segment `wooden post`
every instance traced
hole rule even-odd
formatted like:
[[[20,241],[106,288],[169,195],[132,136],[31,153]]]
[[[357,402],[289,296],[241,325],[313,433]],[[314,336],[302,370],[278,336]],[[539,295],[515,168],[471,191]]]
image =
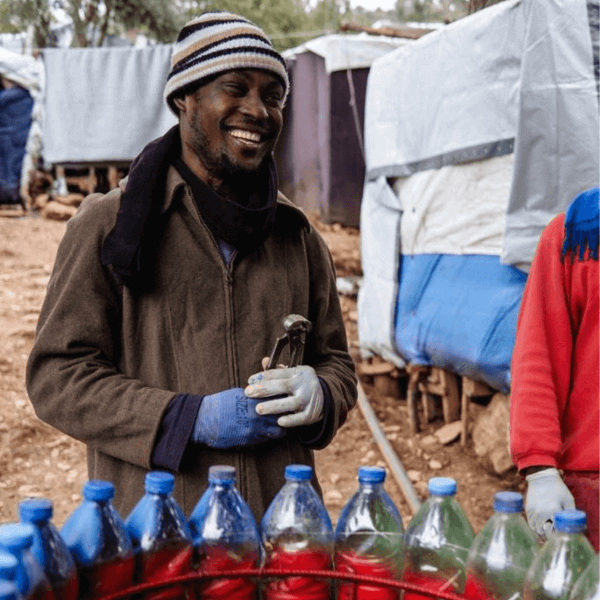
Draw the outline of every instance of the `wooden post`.
[[[455,374],[449,371],[443,369],[439,369],[440,380],[443,391],[442,400],[443,415],[445,423],[451,423],[459,419],[460,413],[460,401],[457,378]]]
[[[420,426],[418,418],[418,402],[420,394],[419,385],[420,371],[419,367],[412,367],[408,364],[407,369],[409,376],[407,394],[408,412],[411,431],[413,435],[420,431]]]
[[[486,384],[466,377],[462,377],[462,384],[461,411],[461,435],[460,442],[462,446],[466,446],[468,434],[469,410],[470,402],[473,397],[489,395],[493,393],[492,389]]]

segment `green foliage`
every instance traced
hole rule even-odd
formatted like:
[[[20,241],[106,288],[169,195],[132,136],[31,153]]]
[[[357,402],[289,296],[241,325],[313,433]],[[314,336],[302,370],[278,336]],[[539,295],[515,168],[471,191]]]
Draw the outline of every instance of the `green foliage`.
[[[175,0],[50,0],[56,8],[62,8],[73,21],[74,33],[72,45],[81,47],[100,46],[108,33],[121,33],[129,29],[136,29],[159,42],[170,42],[174,40],[183,22],[183,14]],[[34,45],[40,49],[51,44],[50,29],[52,18],[48,0],[0,0],[0,16],[7,15],[8,19],[2,18],[2,31],[25,31],[29,25],[33,25],[35,34]]]

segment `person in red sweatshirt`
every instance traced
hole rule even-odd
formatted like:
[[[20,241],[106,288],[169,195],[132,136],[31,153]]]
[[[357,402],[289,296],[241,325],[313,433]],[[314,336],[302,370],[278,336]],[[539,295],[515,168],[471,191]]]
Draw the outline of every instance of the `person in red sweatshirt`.
[[[552,528],[554,514],[559,510],[577,507],[588,514],[588,538],[598,552],[599,490],[599,309],[599,187],[584,191],[575,197],[565,212],[558,215],[545,227],[538,244],[521,303],[511,367],[510,440],[512,460],[527,481],[526,513],[529,524],[537,534],[546,536]]]

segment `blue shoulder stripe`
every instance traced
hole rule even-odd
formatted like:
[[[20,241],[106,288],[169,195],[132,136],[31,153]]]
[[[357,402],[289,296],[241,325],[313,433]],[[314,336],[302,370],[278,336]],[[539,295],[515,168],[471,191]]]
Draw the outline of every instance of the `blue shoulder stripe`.
[[[576,256],[581,261],[585,260],[586,250],[590,249],[588,257],[598,261],[599,256],[600,204],[600,188],[594,187],[579,194],[574,198],[566,211],[565,224],[565,236],[562,249],[562,259],[571,252],[571,259],[574,260]]]

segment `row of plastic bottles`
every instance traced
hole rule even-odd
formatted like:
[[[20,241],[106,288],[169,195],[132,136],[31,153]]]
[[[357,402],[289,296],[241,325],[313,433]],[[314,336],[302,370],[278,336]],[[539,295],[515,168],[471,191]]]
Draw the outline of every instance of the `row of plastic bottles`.
[[[20,523],[0,525],[0,600],[95,600],[138,584],[166,582],[163,588],[153,588],[136,596],[137,600],[218,600],[255,600],[260,593],[262,600],[397,600],[401,593],[398,587],[381,585],[381,580],[402,581],[416,588],[404,591],[403,600],[426,600],[431,597],[416,590],[459,593],[472,600],[600,600],[598,581],[598,557],[584,535],[587,515],[580,511],[562,511],[555,516],[555,531],[541,548],[522,516],[523,496],[514,492],[498,492],[494,499],[494,514],[476,536],[456,497],[457,481],[441,477],[429,479],[429,496],[405,529],[399,512],[384,488],[385,470],[378,467],[360,467],[358,474],[359,488],[344,507],[334,530],[325,506],[311,484],[313,469],[305,465],[289,465],[285,470],[286,481],[258,524],[236,486],[236,470],[229,466],[211,466],[208,487],[187,520],[172,495],[174,479],[171,474],[157,471],[147,474],[145,494],[124,521],[112,505],[114,487],[111,482],[94,480],[83,485],[83,501],[67,520],[59,533],[52,523],[52,504],[46,499],[28,499],[19,504]],[[286,569],[289,575],[255,579],[247,577],[218,577],[225,571],[259,568]],[[341,580],[336,583],[306,573],[290,576],[289,571],[334,570],[360,576],[360,580]],[[207,572],[211,576],[191,585],[168,583],[174,578],[195,571]]]

